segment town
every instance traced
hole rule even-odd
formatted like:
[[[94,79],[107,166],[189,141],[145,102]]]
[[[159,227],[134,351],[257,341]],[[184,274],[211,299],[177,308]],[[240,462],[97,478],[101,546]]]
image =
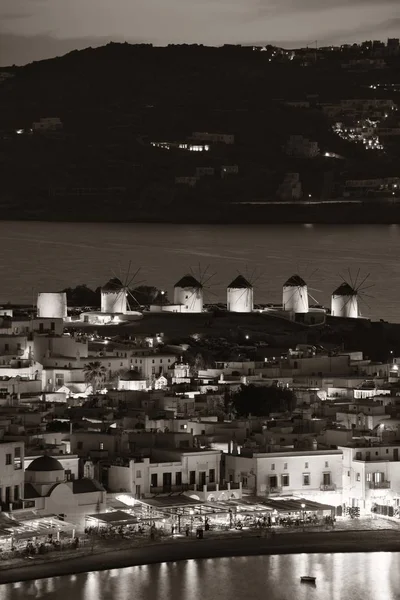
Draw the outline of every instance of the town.
[[[63,57],[0,70],[0,164],[4,173],[1,200],[3,218],[84,221],[117,221],[205,223],[334,222],[396,223],[399,215],[400,173],[398,169],[400,130],[398,111],[400,47],[398,38],[337,46],[311,47],[289,50],[268,45],[207,47],[194,45],[159,47],[112,43],[100,48],[75,51]]]
[[[371,359],[354,346],[354,330],[372,325],[358,310],[363,281],[344,281],[332,293],[330,309],[309,305],[307,283],[295,274],[282,283],[282,306],[254,305],[253,285],[241,274],[227,286],[227,305],[203,304],[205,283],[187,273],[174,286],[174,300],[170,303],[164,290],[150,301],[129,306],[136,292],[115,276],[101,287],[98,306],[70,305],[71,291],[39,293],[35,307],[4,305],[0,310],[0,560],[11,567],[27,557],[53,556],[63,549],[69,557],[84,550],[129,548],[167,537],[174,541],[260,532],[279,537],[280,532],[339,530],[349,528],[398,528],[400,515],[400,390],[399,377],[400,355],[391,349],[382,361]],[[318,342],[311,343],[309,337],[319,332]],[[335,327],[342,342],[334,342]]]

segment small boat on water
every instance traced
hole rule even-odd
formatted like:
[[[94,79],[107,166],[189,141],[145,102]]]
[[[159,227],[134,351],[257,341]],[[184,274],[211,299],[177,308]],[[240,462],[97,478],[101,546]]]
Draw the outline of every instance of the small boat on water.
[[[302,576],[300,579],[302,583],[310,583],[315,584],[316,582],[316,577],[310,576]]]

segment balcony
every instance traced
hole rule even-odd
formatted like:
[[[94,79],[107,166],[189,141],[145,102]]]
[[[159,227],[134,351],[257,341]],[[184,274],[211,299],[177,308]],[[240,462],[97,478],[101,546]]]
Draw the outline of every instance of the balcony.
[[[330,483],[332,484],[321,484],[320,487],[320,491],[336,491],[336,484]]]
[[[369,488],[370,489],[390,489],[390,481],[383,481],[379,482],[368,482]]]
[[[153,494],[163,494],[182,493],[187,490],[189,489],[189,488],[188,484],[184,484],[180,485],[176,485],[154,486],[150,486],[150,493]]]

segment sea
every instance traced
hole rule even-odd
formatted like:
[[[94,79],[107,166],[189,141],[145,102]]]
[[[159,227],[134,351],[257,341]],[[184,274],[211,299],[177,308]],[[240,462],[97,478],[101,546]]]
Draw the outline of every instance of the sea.
[[[60,600],[148,600],[290,600],[398,600],[400,596],[400,553],[370,553],[355,553],[278,555],[192,560],[110,570],[2,585],[0,591],[1,600],[53,599]],[[303,574],[316,576],[316,585],[300,583],[300,578]]]
[[[12,222],[1,221],[0,226],[0,304],[8,302],[34,304],[39,291],[57,291],[84,283],[93,288],[100,286],[116,275],[133,286],[152,285],[165,290],[172,299],[174,283],[191,270],[204,283],[206,303],[226,302],[226,286],[240,273],[247,277],[254,286],[255,303],[281,303],[282,284],[295,272],[308,282],[311,304],[330,306],[330,294],[345,280],[359,288],[361,314],[374,320],[382,319],[396,322],[400,320],[399,302],[400,278],[400,225],[315,225],[311,224],[263,225],[183,225],[163,224]]]

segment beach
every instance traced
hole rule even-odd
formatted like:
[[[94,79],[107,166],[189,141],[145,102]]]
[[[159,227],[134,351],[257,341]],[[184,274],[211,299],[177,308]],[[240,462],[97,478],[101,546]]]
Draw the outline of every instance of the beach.
[[[85,549],[72,554],[55,554],[31,560],[23,558],[6,568],[0,566],[0,584],[95,571],[166,562],[172,562],[191,559],[282,554],[309,553],[374,552],[400,552],[400,539],[398,531],[393,529],[367,530],[355,530],[344,531],[338,530],[320,531],[284,532],[271,536],[266,536],[262,533],[255,533],[232,535],[220,538],[211,537],[202,539],[188,538],[180,538],[156,542],[145,542],[138,547],[119,549]]]

